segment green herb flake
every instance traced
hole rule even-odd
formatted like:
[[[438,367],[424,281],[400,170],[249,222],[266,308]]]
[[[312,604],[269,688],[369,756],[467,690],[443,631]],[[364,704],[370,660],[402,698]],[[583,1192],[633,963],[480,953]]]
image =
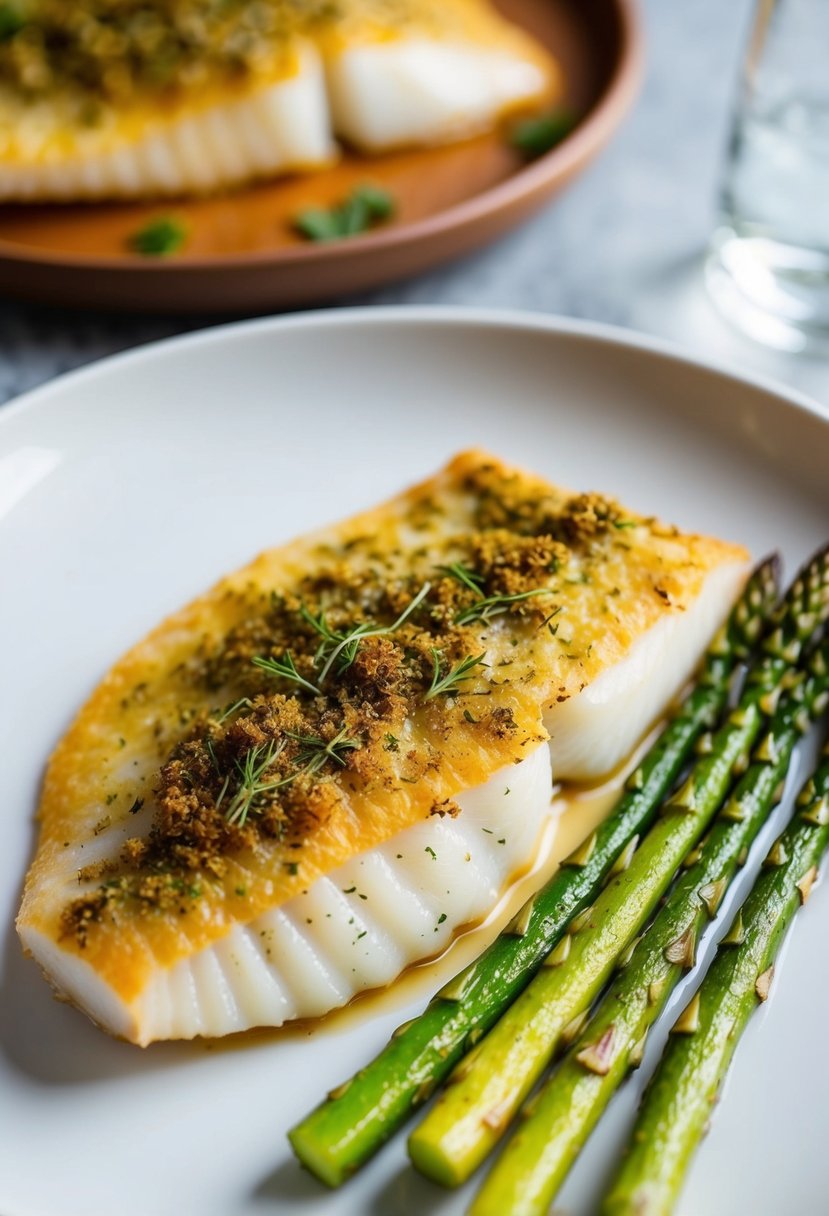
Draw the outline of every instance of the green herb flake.
[[[575,114],[566,108],[560,108],[546,114],[522,120],[515,125],[510,134],[510,143],[529,160],[535,159],[552,150],[573,130],[577,121]]]
[[[433,860],[437,860],[437,856],[434,850],[431,846],[426,846],[424,851],[431,855]]]
[[[11,2],[7,3],[0,3],[0,41],[10,39],[22,29],[26,23],[21,6],[17,3]]]
[[[298,875],[299,865],[297,862],[294,861],[290,862],[284,863],[286,869],[289,875],[294,876]]]
[[[173,217],[159,217],[148,222],[145,226],[134,233],[128,239],[128,245],[134,253],[147,257],[167,257],[179,251],[187,240],[187,230],[184,224]]]
[[[392,195],[380,187],[365,184],[355,188],[343,202],[330,208],[311,207],[304,210],[294,218],[294,227],[300,235],[313,242],[324,242],[341,239],[365,233],[377,224],[388,220],[394,214],[395,204]]]
[[[439,925],[445,922],[448,916],[444,913],[441,913],[438,918],[438,923]]]

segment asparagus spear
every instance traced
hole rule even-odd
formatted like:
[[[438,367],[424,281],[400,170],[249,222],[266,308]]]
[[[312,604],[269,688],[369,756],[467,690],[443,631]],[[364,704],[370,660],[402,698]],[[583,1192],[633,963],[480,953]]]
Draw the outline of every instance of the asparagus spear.
[[[773,962],[784,933],[798,908],[806,900],[829,841],[829,748],[825,748],[819,767],[798,798],[796,817],[770,850],[762,872],[735,921],[700,988],[674,1025],[675,1032],[646,1093],[633,1135],[632,1146],[607,1197],[603,1211],[609,1216],[667,1216],[673,1209],[693,1153],[701,1137],[738,1040],[756,1006],[766,999],[774,970]]]
[[[505,1212],[544,1216],[579,1151],[628,1069],[638,1064],[648,1031],[685,969],[693,966],[696,946],[706,918],[714,916],[742,858],[777,800],[798,740],[829,701],[829,647],[824,647],[810,660],[809,675],[790,688],[780,700],[765,737],[694,860],[672,890],[667,901],[602,1000],[590,1022],[546,1085],[526,1108],[526,1118],[489,1175],[470,1211],[476,1216],[500,1216]],[[621,1211],[640,1214],[634,1205]]]
[[[765,658],[752,670],[739,704],[699,758],[684,785],[669,802],[662,817],[631,856],[625,871],[610,882],[587,915],[573,922],[570,934],[481,1044],[457,1068],[451,1085],[409,1139],[409,1153],[416,1168],[444,1186],[455,1186],[465,1181],[495,1146],[560,1045],[571,1035],[574,1021],[585,1014],[610,975],[619,956],[650,917],[689,850],[696,844],[725,798],[739,764],[747,767],[749,751],[773,705],[779,683],[815,629],[825,600],[826,585],[819,579],[812,594],[809,579],[797,578],[764,644]],[[592,844],[591,839],[571,858],[571,865],[590,855]],[[817,560],[829,584],[829,568],[821,557]]]
[[[563,936],[569,922],[595,899],[608,873],[633,838],[649,824],[703,732],[715,725],[726,703],[733,671],[757,644],[777,593],[778,565],[774,557],[761,564],[749,580],[727,623],[711,644],[694,687],[635,772],[617,806],[595,834],[592,853],[583,865],[563,866],[515,919],[521,933],[506,931],[477,960],[439,992],[422,1014],[396,1032],[389,1043],[371,1063],[337,1089],[288,1134],[297,1157],[322,1181],[333,1187],[341,1184],[367,1161],[437,1087],[464,1053],[487,1031],[534,975],[549,952]]]

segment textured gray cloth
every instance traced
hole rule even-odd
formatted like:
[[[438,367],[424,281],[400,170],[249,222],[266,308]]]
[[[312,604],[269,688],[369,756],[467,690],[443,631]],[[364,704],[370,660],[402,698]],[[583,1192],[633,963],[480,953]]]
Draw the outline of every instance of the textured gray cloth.
[[[752,370],[767,373],[809,392],[829,407],[829,364],[816,360],[771,354],[736,334],[715,314],[701,287],[701,260],[715,214],[716,187],[751,0],[644,0],[648,63],[644,88],[633,112],[609,148],[566,193],[525,226],[490,249],[421,278],[342,303],[438,303],[531,309],[605,321],[670,337],[694,351]],[[115,317],[36,308],[0,302],[0,402],[102,355],[203,325],[202,320]]]

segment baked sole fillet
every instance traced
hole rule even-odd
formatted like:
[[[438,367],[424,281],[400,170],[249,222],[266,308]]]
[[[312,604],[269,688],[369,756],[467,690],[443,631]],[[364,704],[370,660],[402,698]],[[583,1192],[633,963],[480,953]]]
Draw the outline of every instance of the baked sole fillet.
[[[106,1029],[133,1041],[218,1034],[325,1012],[443,948],[460,926],[485,917],[513,876],[529,865],[550,811],[552,778],[594,782],[618,765],[687,679],[745,581],[748,555],[738,546],[681,532],[598,495],[575,495],[480,452],[468,452],[433,477],[374,510],[263,554],[173,616],[118,661],[87,702],[49,762],[39,813],[40,837],[18,920],[20,936],[56,988]]]

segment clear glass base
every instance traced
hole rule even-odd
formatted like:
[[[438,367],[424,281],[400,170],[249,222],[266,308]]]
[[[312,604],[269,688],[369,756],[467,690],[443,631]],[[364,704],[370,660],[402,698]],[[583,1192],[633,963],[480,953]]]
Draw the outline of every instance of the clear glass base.
[[[829,254],[783,243],[760,236],[738,233],[733,227],[723,226],[715,232],[706,266],[706,281],[713,300],[722,313],[748,336],[768,346],[791,352],[805,351],[829,354]]]

